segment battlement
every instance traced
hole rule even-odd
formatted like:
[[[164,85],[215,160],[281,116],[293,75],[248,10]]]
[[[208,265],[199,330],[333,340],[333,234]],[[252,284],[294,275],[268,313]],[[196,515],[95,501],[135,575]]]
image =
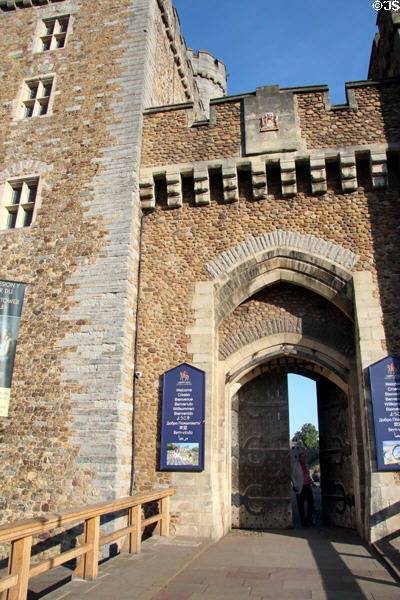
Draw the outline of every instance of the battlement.
[[[61,2],[64,0],[0,0],[0,10],[6,11],[15,10],[18,8],[25,8],[39,6],[47,5],[48,4]]]

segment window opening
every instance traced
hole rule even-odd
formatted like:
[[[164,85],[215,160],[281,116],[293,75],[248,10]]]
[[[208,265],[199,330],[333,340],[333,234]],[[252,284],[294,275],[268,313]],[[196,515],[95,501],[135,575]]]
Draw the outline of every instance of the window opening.
[[[6,189],[4,207],[6,211],[5,229],[14,229],[20,227],[28,227],[32,224],[34,211],[37,199],[38,185],[38,179],[31,179],[12,182],[8,182]]]
[[[27,87],[26,98],[23,102],[25,108],[24,115],[27,118],[35,116],[41,116],[47,114],[48,110],[53,83],[53,78],[46,78],[37,80],[27,81],[25,82]]]
[[[65,45],[69,21],[69,15],[65,16],[59,17],[44,20],[44,34],[40,36],[42,46],[41,49],[43,52],[64,47]]]

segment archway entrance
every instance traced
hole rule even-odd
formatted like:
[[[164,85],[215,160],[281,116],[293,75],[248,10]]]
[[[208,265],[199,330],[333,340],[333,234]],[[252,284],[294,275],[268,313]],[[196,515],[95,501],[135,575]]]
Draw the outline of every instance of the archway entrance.
[[[291,467],[291,455],[289,445],[289,421],[287,376],[290,371],[315,379],[317,386],[320,444],[321,486],[323,519],[326,525],[355,528],[354,485],[351,439],[351,417],[349,411],[348,393],[342,389],[326,376],[326,369],[320,368],[314,362],[294,357],[279,357],[265,363],[254,372],[254,377],[249,376],[232,398],[232,526],[251,529],[288,528],[292,526],[292,502],[290,477]]]

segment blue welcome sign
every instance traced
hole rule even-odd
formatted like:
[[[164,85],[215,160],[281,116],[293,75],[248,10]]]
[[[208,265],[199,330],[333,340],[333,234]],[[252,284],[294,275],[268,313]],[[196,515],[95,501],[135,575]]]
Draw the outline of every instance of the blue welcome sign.
[[[205,402],[205,372],[186,363],[181,364],[163,374],[163,395],[161,441],[161,453],[160,468],[164,470],[183,471],[202,471],[204,467],[204,424]]]
[[[395,471],[400,470],[400,358],[389,356],[369,366],[372,397],[378,465],[378,470],[389,471]]]

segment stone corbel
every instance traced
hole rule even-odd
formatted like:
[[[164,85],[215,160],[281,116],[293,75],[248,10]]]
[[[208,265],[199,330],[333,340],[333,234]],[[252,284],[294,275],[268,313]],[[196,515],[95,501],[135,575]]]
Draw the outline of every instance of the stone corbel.
[[[358,185],[357,182],[356,163],[355,152],[342,153],[341,151],[340,156],[340,164],[341,186],[343,192],[351,192],[356,190]]]
[[[387,164],[387,158],[385,152],[375,152],[371,151],[370,156],[370,165],[372,184],[373,189],[378,189],[386,187],[388,183]]]
[[[227,203],[231,202],[235,202],[239,200],[238,189],[238,182],[236,164],[230,165],[223,165],[222,168],[223,190],[224,196],[224,201]]]
[[[252,184],[252,191],[254,200],[258,200],[265,199],[267,195],[266,165],[264,160],[252,160],[251,164]]]
[[[210,204],[210,200],[209,179],[208,169],[205,165],[201,167],[194,167],[194,181],[195,201],[196,205],[205,205]]]
[[[289,197],[293,196],[297,194],[296,170],[295,161],[292,159],[288,160],[280,160],[281,175],[282,193],[283,197]]]
[[[148,209],[155,208],[155,188],[153,176],[151,175],[142,178],[139,184],[139,189],[141,204],[142,209]]]
[[[168,207],[172,208],[176,208],[181,207],[183,203],[182,192],[182,185],[180,171],[176,172],[166,172],[167,194],[167,201]]]
[[[325,159],[322,155],[322,157],[311,157],[310,161],[311,181],[312,193],[317,194],[324,194],[327,190],[327,183],[326,166]]]

